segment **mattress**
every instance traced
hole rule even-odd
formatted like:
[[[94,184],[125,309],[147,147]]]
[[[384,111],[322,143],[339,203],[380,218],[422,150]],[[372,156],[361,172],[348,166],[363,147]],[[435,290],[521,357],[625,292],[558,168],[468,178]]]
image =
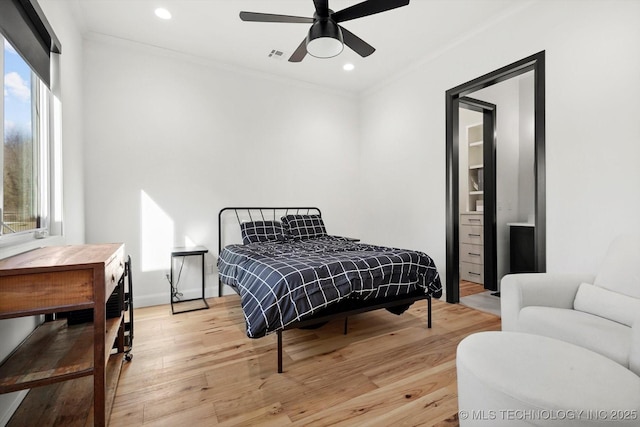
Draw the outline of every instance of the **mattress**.
[[[325,309],[346,299],[353,299],[362,301],[399,298],[420,292],[438,299],[442,294],[440,278],[434,262],[429,256],[421,252],[360,243],[339,236],[322,236],[322,237],[297,240],[274,241],[225,246],[219,257],[218,266],[220,280],[233,288],[239,294],[249,337],[256,338],[284,328],[297,321],[306,320]]]

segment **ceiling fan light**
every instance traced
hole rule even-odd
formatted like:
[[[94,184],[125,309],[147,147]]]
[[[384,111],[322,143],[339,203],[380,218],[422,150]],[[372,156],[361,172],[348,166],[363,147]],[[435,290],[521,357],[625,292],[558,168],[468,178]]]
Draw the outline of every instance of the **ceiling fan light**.
[[[328,20],[317,20],[310,28],[306,41],[306,48],[308,53],[312,56],[319,58],[330,58],[339,55],[344,48],[342,32],[339,27],[334,21]]]

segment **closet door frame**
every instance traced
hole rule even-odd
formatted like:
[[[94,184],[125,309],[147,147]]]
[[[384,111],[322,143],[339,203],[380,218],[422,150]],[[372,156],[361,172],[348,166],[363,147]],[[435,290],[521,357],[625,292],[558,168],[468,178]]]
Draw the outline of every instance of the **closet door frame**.
[[[534,71],[534,158],[535,192],[535,268],[537,272],[546,272],[546,208],[545,147],[545,52],[542,51],[446,91],[446,286],[446,300],[450,303],[458,303],[460,298],[459,247],[459,150],[458,111],[460,100],[476,91],[520,75],[530,71]]]
[[[454,101],[459,107],[482,113],[483,133],[483,170],[484,180],[483,189],[484,209],[482,213],[483,219],[483,260],[483,285],[486,290],[498,291],[497,274],[497,263],[496,226],[497,222],[496,189],[496,124],[497,108],[495,104],[468,97],[462,97]]]

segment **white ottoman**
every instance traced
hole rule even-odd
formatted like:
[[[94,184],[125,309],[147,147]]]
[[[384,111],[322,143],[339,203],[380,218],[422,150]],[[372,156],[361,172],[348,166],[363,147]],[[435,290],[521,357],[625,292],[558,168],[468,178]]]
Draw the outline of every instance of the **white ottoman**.
[[[596,426],[607,425],[640,426],[640,378],[628,369],[599,354],[575,345],[547,337],[530,334],[503,331],[475,333],[462,340],[457,349],[457,370],[459,417],[461,426],[479,426],[490,427],[503,425],[554,426]]]

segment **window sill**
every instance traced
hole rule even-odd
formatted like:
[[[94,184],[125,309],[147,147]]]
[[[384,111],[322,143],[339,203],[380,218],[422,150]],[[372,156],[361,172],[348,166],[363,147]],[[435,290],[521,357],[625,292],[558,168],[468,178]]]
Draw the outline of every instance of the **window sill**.
[[[39,239],[36,239],[31,236],[28,238],[6,242],[0,241],[0,259],[6,258],[14,255],[45,246],[61,245],[64,244],[64,238],[61,236],[51,236]]]

